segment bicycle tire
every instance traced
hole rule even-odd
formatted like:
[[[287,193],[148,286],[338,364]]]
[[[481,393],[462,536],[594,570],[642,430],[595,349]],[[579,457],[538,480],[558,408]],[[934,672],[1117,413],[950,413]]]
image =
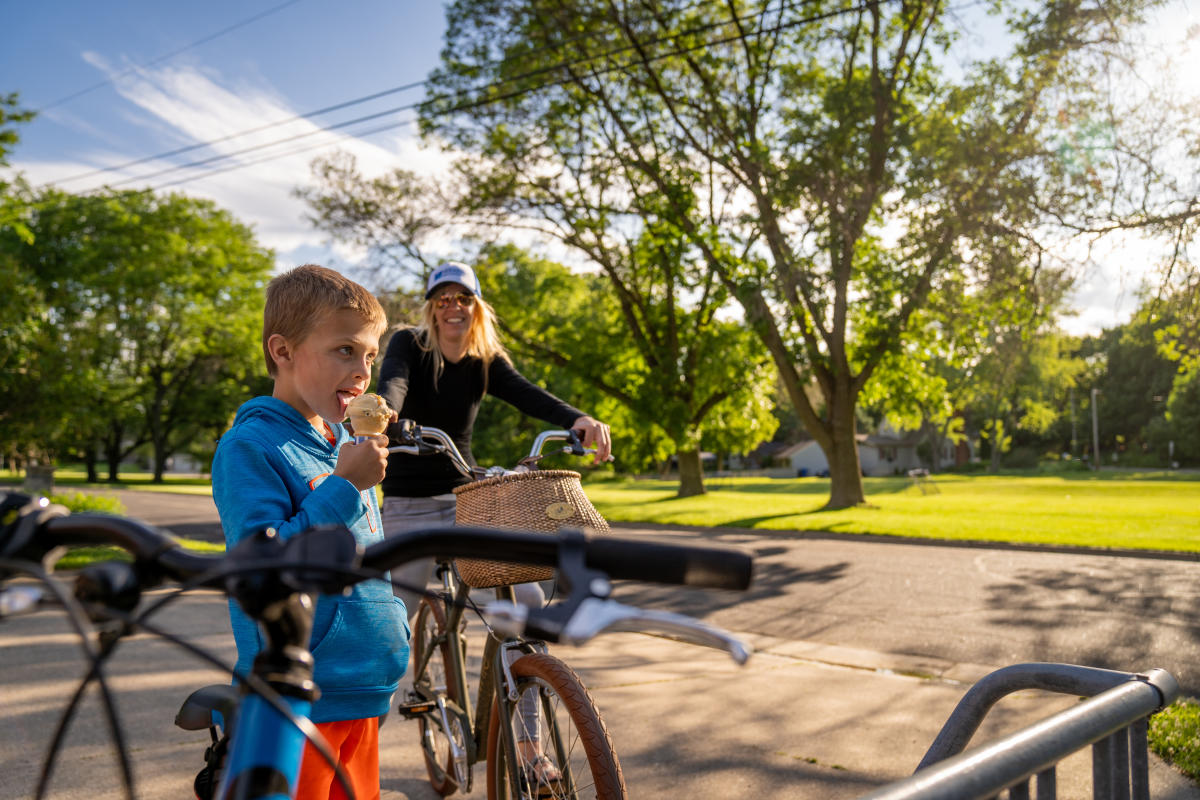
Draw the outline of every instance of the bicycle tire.
[[[628,800],[622,771],[609,734],[592,698],[574,671],[556,657],[543,653],[524,655],[510,667],[520,697],[529,691],[538,691],[541,695],[539,706],[539,723],[546,731],[542,738],[542,750],[553,758],[566,779],[557,786],[530,786],[522,779],[520,800],[540,800],[544,798],[569,798],[573,800]],[[500,705],[494,699],[487,741],[487,795],[490,800],[514,800],[508,778],[509,757],[505,750]],[[515,702],[509,721],[514,739],[522,723]],[[548,728],[556,723],[560,736],[554,736]]]
[[[445,615],[439,604],[423,598],[420,603],[413,634],[413,665],[425,665],[413,678],[414,689],[428,697],[433,698],[436,691],[444,692],[448,703],[453,705],[450,716],[452,730],[446,731],[437,711],[419,716],[418,724],[421,747],[431,788],[441,796],[453,795],[462,786],[455,774],[454,754],[451,745],[451,738],[457,736],[461,747],[465,750],[467,746],[459,712],[460,701],[457,688],[447,672],[447,665],[451,663],[449,637],[446,633]],[[442,637],[426,662],[425,654],[430,651],[438,637]],[[469,765],[462,765],[463,770],[469,770]]]

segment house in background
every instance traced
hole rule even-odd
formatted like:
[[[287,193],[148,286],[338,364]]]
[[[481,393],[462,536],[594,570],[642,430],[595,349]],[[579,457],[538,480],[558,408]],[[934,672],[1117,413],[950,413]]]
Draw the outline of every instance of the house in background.
[[[828,462],[822,449],[814,440],[805,440],[789,446],[776,454],[774,458],[774,462],[787,468],[790,475],[797,477],[827,476],[829,472]]]
[[[920,431],[898,431],[885,422],[876,433],[857,435],[861,471],[865,476],[880,476],[903,475],[911,469],[930,466],[922,463],[917,451],[922,438]],[[788,469],[789,473],[797,477],[826,476],[829,471],[828,462],[822,449],[814,440],[807,440],[789,446],[775,455],[775,463]],[[962,455],[952,443],[946,441],[940,461],[943,465],[955,464]]]
[[[917,454],[917,447],[920,442],[921,436],[919,430],[905,433],[896,432],[885,423],[880,433],[859,436],[858,448],[861,468],[864,475],[877,476],[904,475],[908,470],[924,466]]]
[[[777,458],[780,453],[789,447],[786,443],[769,441],[760,443],[747,454],[734,454],[729,456],[728,463],[729,468],[735,470],[768,470],[779,463]]]

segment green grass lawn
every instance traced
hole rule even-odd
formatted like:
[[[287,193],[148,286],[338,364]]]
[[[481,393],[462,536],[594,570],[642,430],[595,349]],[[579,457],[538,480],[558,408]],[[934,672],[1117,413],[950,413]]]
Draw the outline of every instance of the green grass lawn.
[[[674,481],[638,480],[587,484],[587,493],[597,508],[609,521],[820,531],[930,538],[1193,551],[1200,551],[1200,476],[1165,473],[1106,472],[1027,476],[935,475],[938,493],[923,494],[906,478],[865,478],[868,506],[838,511],[821,511],[828,497],[828,479],[792,479],[726,478],[709,481],[707,495],[677,500]]]
[[[1099,473],[984,475],[941,474],[933,478],[939,492],[924,494],[906,478],[865,478],[868,506],[838,511],[822,511],[828,496],[828,479],[717,478],[707,480],[708,495],[676,500],[677,482],[665,480],[610,480],[584,483],[587,493],[603,516],[614,522],[743,527],[767,530],[806,530],[928,538],[1191,551],[1200,551],[1200,474],[1106,470]],[[54,475],[57,487],[85,487],[103,492],[107,488],[209,495],[212,487],[207,479],[170,477],[162,484],[154,484],[150,473],[124,473],[119,484],[87,484],[82,469],[59,468]],[[0,472],[0,483],[20,483],[20,475]]]
[[[133,561],[132,556],[126,551],[120,548],[105,546],[73,547],[55,563],[55,570],[67,570],[78,569],[95,562],[112,560]],[[180,539],[181,546],[185,549],[201,553],[223,553],[225,549],[224,545],[215,543],[185,539]]]
[[[55,487],[85,487],[93,490],[116,489],[125,489],[155,492],[202,495],[211,495],[211,483],[208,478],[196,477],[167,476],[162,484],[153,483],[153,472],[122,472],[117,483],[87,483],[86,472],[83,468],[57,467],[54,472]],[[20,485],[24,478],[23,474],[9,470],[0,470],[0,484]]]
[[[1200,702],[1193,698],[1182,698],[1150,718],[1148,737],[1149,745],[1154,752],[1194,781],[1200,782]]]

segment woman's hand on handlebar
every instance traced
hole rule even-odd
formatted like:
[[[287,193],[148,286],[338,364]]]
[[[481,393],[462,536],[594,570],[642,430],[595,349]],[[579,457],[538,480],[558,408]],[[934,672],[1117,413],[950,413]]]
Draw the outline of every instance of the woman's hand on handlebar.
[[[587,448],[595,448],[594,462],[598,464],[608,461],[611,454],[611,438],[609,426],[587,415],[575,419],[570,428],[580,434],[583,446]]]

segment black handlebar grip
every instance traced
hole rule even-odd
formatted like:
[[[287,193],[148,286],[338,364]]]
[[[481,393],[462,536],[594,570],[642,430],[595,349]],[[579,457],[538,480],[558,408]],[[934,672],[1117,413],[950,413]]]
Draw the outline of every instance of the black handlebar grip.
[[[628,579],[654,583],[684,585],[719,589],[746,590],[752,581],[753,559],[749,552],[728,546],[681,544],[659,540],[633,539],[609,536],[598,536],[589,539],[586,549],[586,564],[604,572],[614,579]]]

